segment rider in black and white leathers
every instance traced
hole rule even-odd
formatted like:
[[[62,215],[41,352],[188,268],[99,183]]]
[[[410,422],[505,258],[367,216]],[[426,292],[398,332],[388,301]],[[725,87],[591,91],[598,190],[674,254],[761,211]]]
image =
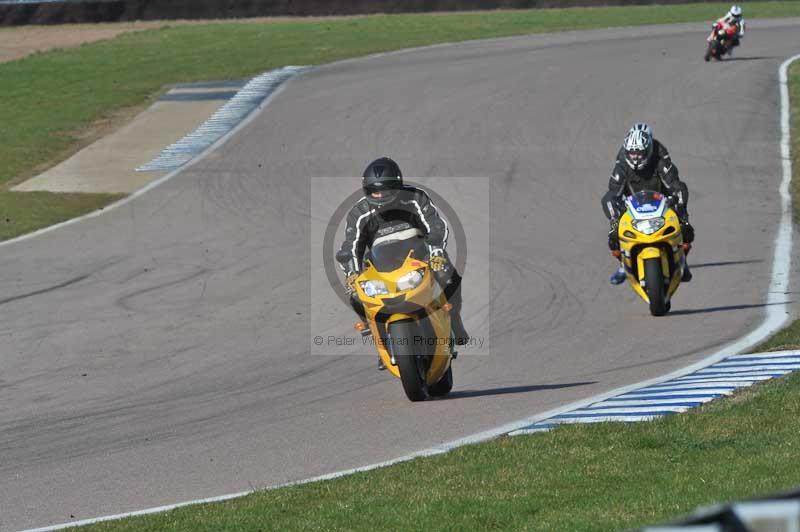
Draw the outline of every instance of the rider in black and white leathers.
[[[372,207],[366,198],[361,198],[350,210],[347,216],[345,239],[336,257],[346,275],[361,271],[363,257],[367,247],[375,238],[381,228],[397,222],[406,222],[421,231],[433,255],[443,253],[446,246],[449,230],[446,222],[440,215],[426,192],[421,189],[410,186],[403,186],[398,192],[398,197],[393,203],[381,208]]]
[[[641,190],[648,190],[659,191],[672,198],[673,205],[682,221],[687,219],[688,187],[679,177],[679,173],[666,148],[657,140],[653,139],[653,152],[647,164],[640,170],[635,170],[625,163],[625,150],[621,148],[618,154],[615,166],[609,179],[608,190],[602,200],[604,214],[611,220],[618,220],[625,211],[625,197]]]
[[[616,162],[608,183],[608,190],[602,199],[603,212],[610,221],[610,229],[608,235],[608,246],[613,251],[619,250],[618,227],[619,220],[626,210],[625,197],[643,190],[658,191],[670,198],[672,206],[680,219],[684,242],[691,243],[694,239],[694,230],[689,221],[687,206],[689,194],[687,185],[680,179],[678,170],[665,146],[653,137],[651,128],[646,123],[635,123],[628,132],[617,155]],[[610,278],[611,284],[620,284],[625,278],[624,269],[622,265]],[[683,282],[691,280],[692,276],[688,264],[684,264]]]

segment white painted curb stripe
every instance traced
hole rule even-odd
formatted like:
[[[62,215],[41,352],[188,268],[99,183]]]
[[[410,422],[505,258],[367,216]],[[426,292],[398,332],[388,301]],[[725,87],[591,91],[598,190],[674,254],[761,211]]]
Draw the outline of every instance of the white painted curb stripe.
[[[271,487],[275,488],[337,478],[359,472],[372,470],[407,461],[420,457],[441,454],[461,446],[482,442],[501,436],[539,432],[545,427],[536,428],[535,424],[619,395],[648,386],[685,376],[753,346],[775,332],[787,321],[788,303],[786,295],[788,291],[792,241],[791,202],[789,187],[791,176],[788,82],[787,71],[790,64],[800,58],[797,54],[781,64],[779,72],[781,97],[781,157],[783,161],[783,175],[780,187],[781,203],[781,218],[774,249],[772,279],[768,290],[767,315],[763,323],[756,329],[734,342],[725,346],[697,363],[657,378],[626,386],[571,403],[527,418],[391,460]],[[213,498],[190,501],[133,512],[101,517],[30,530],[25,532],[42,532],[141,515],[157,513],[185,506],[227,500],[247,495],[254,491],[247,491]],[[612,421],[642,421],[654,419],[659,415],[624,416],[591,417],[591,422]],[[589,423],[589,419],[562,417],[558,422],[572,420]],[[43,230],[13,241],[40,234]],[[180,170],[162,178],[162,182]],[[112,205],[117,206],[133,196]],[[227,135],[233,134],[243,123]],[[547,426],[557,422],[553,419]],[[224,142],[227,136],[217,142]]]
[[[743,359],[762,359],[773,358],[792,357],[796,357],[800,356],[794,351],[777,351],[773,352],[754,354],[744,354],[734,355],[729,358],[738,360]]]
[[[661,416],[657,414],[655,415],[631,415],[609,416],[600,416],[588,418],[582,417],[567,417],[553,420],[555,425],[562,424],[585,423],[618,422],[637,422],[653,420]],[[514,435],[523,433],[522,430],[513,432]],[[527,431],[532,429],[523,429]]]
[[[645,388],[639,391],[619,396],[620,397],[627,397],[634,394],[647,394],[658,395],[665,392],[693,390],[702,391],[711,390],[719,388],[734,388],[743,385],[739,383],[732,383],[714,382],[708,383],[704,381],[694,383],[669,384],[662,386],[656,386]]]
[[[662,395],[670,392],[685,393],[689,390],[694,390],[698,392],[702,392],[711,391],[717,389],[723,389],[737,387],[735,386],[718,384],[716,383],[687,383],[681,382],[673,385],[669,383],[659,387],[648,387],[623,394],[617,397],[621,397],[638,394],[643,395]]]
[[[632,398],[639,398],[644,399],[658,397],[682,397],[686,398],[719,395],[730,394],[736,388],[730,387],[725,387],[723,388],[705,389],[697,390],[696,393],[692,393],[693,390],[688,390],[666,391],[662,393],[643,394],[635,393],[626,394],[619,397]]]
[[[761,369],[755,370],[751,369],[739,371],[723,371],[711,369],[709,370],[699,370],[692,375],[699,378],[709,377],[707,378],[718,377],[742,377],[762,375],[773,376],[781,376],[794,370],[792,369],[786,369],[777,368],[773,369]]]
[[[767,371],[747,372],[741,373],[719,372],[705,373],[701,374],[697,373],[691,375],[691,379],[710,378],[744,378],[757,376],[778,377],[782,376],[789,372],[789,370],[774,370],[772,371]],[[671,382],[686,382],[686,379],[680,378],[682,379],[676,379]]]
[[[672,398],[668,399],[624,400],[609,400],[598,403],[592,406],[610,407],[615,406],[619,407],[630,406],[644,406],[653,405],[676,406],[696,405],[714,400],[718,396],[705,396],[689,399]]]
[[[719,368],[717,366],[697,371],[696,374],[703,375],[710,373],[719,374],[732,374],[732,375],[749,373],[755,371],[771,371],[775,372],[786,371],[792,371],[800,367],[800,365],[782,365],[778,366],[757,366],[746,368],[737,367],[731,368]]]
[[[689,409],[689,406],[664,406],[656,408],[649,406],[644,406],[638,407],[634,406],[628,407],[607,407],[589,408],[583,409],[573,412],[565,417],[577,416],[594,417],[599,415],[618,414],[628,415],[629,414],[645,414],[652,415],[658,412],[662,413],[669,412],[681,412]],[[564,419],[558,417],[554,419]]]
[[[165,149],[153,160],[137,168],[136,172],[174,170],[190,161],[231,130],[266,99],[276,89],[287,80],[304,71],[309,67],[287,66],[260,75],[253,78],[239,90],[208,119],[199,127]]]
[[[775,377],[783,376],[786,372],[782,371],[774,372],[757,372],[742,374],[728,374],[726,373],[714,375],[702,374],[704,375],[694,374],[691,376],[675,379],[669,382],[652,386],[650,389],[654,389],[666,387],[674,385],[691,384],[701,384],[705,383],[712,384],[719,382],[753,381],[768,380]]]
[[[800,367],[800,358],[790,359],[792,358],[774,358],[772,359],[766,359],[742,361],[743,360],[727,361],[718,363],[710,368],[723,367],[751,367],[755,365],[759,365],[771,367],[776,365],[787,364],[793,364]]]
[[[748,386],[755,382],[762,380],[768,380],[773,377],[752,377],[748,378],[735,377],[731,378],[725,378],[703,379],[692,381],[672,381],[682,383],[680,384],[674,385],[654,386],[647,389],[652,390],[674,388],[683,388],[694,389],[698,385],[710,385],[724,387],[730,386],[735,387]]]

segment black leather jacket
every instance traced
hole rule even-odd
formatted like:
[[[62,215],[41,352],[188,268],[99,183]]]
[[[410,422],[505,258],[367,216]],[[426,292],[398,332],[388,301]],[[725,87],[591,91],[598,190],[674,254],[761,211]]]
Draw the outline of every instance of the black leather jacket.
[[[608,185],[608,191],[603,198],[603,211],[610,220],[613,215],[617,219],[625,212],[624,197],[632,194],[641,190],[651,190],[660,192],[672,198],[673,204],[679,216],[684,219],[688,216],[686,210],[688,199],[688,189],[685,183],[680,180],[678,170],[664,145],[654,139],[653,152],[646,166],[640,170],[634,170],[626,162],[624,158],[624,150],[620,148]]]
[[[420,230],[430,248],[444,250],[450,232],[446,222],[439,214],[427,193],[421,189],[405,185],[391,204],[378,208],[371,206],[365,198],[360,199],[350,210],[347,216],[345,239],[336,255],[337,260],[346,274],[361,271],[363,258],[367,248],[381,231],[388,229],[400,222],[404,222]]]

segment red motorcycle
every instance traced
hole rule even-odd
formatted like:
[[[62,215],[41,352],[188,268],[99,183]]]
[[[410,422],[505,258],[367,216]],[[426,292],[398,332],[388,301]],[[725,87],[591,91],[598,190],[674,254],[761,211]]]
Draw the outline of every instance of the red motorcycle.
[[[733,47],[734,40],[736,39],[738,32],[738,27],[735,25],[718,22],[713,25],[712,30],[707,39],[707,48],[704,59],[707,63],[712,57],[717,60],[722,60],[722,56],[731,52]]]

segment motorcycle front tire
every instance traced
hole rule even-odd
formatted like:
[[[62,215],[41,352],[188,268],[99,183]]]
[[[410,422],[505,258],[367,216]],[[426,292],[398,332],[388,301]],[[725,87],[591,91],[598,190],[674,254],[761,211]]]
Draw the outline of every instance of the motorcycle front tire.
[[[709,62],[711,58],[713,49],[713,42],[709,42],[707,48],[706,52],[704,56],[704,61]]]
[[[665,299],[665,292],[664,279],[661,267],[661,263],[660,259],[647,259],[645,262],[645,277],[646,291],[648,296],[650,311],[653,316],[664,316],[667,312],[667,305]]]
[[[443,377],[436,383],[430,386],[429,387],[429,394],[434,397],[439,397],[447,395],[452,390],[453,382],[452,367],[449,367]]]
[[[403,388],[408,399],[414,402],[426,400],[430,396],[426,380],[426,371],[420,357],[415,350],[415,328],[413,322],[403,321],[389,324],[389,334],[391,338],[391,346],[399,371]]]

